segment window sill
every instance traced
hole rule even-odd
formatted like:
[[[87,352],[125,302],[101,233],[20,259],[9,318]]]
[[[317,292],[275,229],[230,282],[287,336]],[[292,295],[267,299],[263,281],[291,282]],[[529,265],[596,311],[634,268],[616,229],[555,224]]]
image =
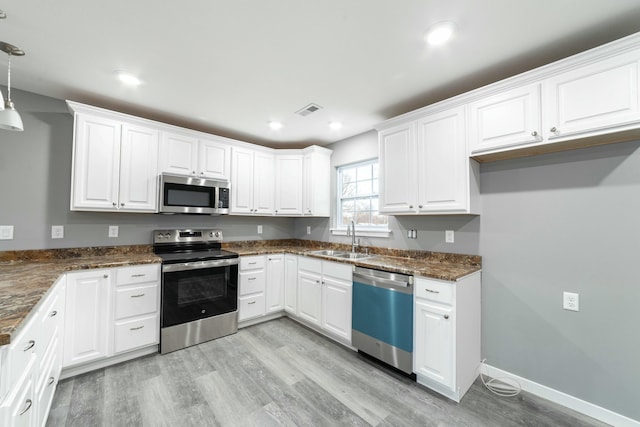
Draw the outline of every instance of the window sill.
[[[389,238],[391,234],[391,230],[388,229],[384,230],[360,229],[356,229],[356,237],[370,237],[385,238]],[[330,228],[332,235],[341,236],[347,236],[347,228]]]

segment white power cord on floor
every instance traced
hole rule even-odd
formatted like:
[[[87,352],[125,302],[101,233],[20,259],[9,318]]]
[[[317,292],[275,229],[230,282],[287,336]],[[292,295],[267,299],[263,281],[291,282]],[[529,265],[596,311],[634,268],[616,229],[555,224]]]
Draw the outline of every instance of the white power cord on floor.
[[[499,396],[504,397],[510,397],[517,396],[521,391],[521,385],[517,380],[510,378],[502,377],[504,378],[493,378],[488,381],[485,380],[483,373],[483,369],[486,359],[481,360],[480,375],[482,382],[487,389],[493,393]]]

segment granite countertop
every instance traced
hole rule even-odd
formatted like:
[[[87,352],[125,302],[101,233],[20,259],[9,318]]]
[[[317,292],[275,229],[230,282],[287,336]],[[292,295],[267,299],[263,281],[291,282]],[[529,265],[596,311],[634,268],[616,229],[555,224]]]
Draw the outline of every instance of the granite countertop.
[[[349,245],[299,240],[282,240],[280,241],[266,241],[232,242],[223,244],[223,249],[237,253],[242,256],[256,255],[274,253],[289,253],[324,259],[335,262],[351,264],[361,267],[388,271],[449,281],[456,281],[468,275],[481,270],[481,256],[434,252],[402,250],[373,247],[368,247],[370,257],[355,260],[312,254],[308,252],[323,249],[340,250],[350,252],[351,248]],[[359,252],[364,252],[364,248],[360,248]]]
[[[119,267],[143,264],[161,263],[161,259],[153,254],[151,245],[16,251],[8,251],[0,252],[0,346],[9,344],[23,322],[34,313],[34,309],[61,275],[69,271]],[[481,269],[481,257],[477,256],[421,251],[414,251],[368,247],[370,257],[356,260],[344,259],[314,254],[308,252],[323,249],[350,251],[350,246],[342,244],[294,239],[281,240],[253,241],[223,243],[223,249],[237,253],[242,256],[276,253],[288,253],[319,258],[358,266],[450,281],[456,281]]]
[[[150,246],[125,246],[109,248],[91,248],[32,251],[14,251],[0,252],[0,346],[9,344],[23,321],[29,317],[33,310],[48,292],[57,279],[66,272],[78,270],[119,267],[142,264],[160,263],[161,259],[153,254]]]

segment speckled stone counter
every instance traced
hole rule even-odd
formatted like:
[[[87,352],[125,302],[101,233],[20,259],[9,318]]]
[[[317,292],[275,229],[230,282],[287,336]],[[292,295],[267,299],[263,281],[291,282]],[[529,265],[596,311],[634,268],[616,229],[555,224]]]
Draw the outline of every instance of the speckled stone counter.
[[[350,264],[362,267],[451,281],[456,281],[468,275],[481,270],[481,256],[434,252],[403,250],[374,247],[359,247],[359,252],[369,251],[370,257],[355,260],[312,254],[308,252],[323,249],[351,251],[350,245],[304,240],[268,240],[266,241],[252,241],[223,243],[223,249],[235,252],[242,256],[276,253],[289,253],[319,258],[337,262]]]
[[[61,275],[68,271],[103,268],[119,267],[142,264],[160,263],[161,259],[153,254],[151,246],[147,245],[134,246],[83,248],[48,250],[14,251],[0,252],[0,345],[5,345],[11,343],[11,338],[18,330],[20,326]]]

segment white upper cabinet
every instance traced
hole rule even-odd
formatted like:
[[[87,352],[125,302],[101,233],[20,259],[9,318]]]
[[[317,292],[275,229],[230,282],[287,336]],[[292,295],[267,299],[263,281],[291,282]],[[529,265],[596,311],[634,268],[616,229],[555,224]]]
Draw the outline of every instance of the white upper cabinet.
[[[303,199],[303,156],[300,154],[276,154],[275,207],[275,215],[300,215],[304,212],[302,211]]]
[[[325,217],[330,217],[330,178],[331,168],[330,163],[331,151],[320,147],[312,147],[305,150],[303,161],[303,214],[308,216]]]
[[[77,113],[75,117],[75,127],[71,206],[71,210],[146,212],[156,212],[157,185],[158,131],[152,128],[131,124],[98,115]]]
[[[541,85],[537,83],[510,90],[480,100],[470,104],[469,108],[470,116],[469,121],[470,149],[472,153],[503,147],[508,147],[537,142],[541,141],[542,137],[541,108]]]
[[[640,121],[639,95],[639,68],[640,50],[627,53],[594,63],[551,77],[545,81],[545,118],[549,140],[582,133],[596,131]]]
[[[464,106],[425,115],[414,120],[381,130],[379,136],[380,188],[381,212],[385,214],[421,214],[478,213],[478,164],[468,158],[466,144],[466,124]]]
[[[232,148],[231,207],[231,214],[251,215],[253,214],[270,215],[274,213],[274,157],[272,153],[236,147]]]
[[[230,145],[224,142],[201,138],[195,133],[182,133],[167,131],[163,131],[160,146],[159,166],[160,172],[225,180],[230,180]]]

